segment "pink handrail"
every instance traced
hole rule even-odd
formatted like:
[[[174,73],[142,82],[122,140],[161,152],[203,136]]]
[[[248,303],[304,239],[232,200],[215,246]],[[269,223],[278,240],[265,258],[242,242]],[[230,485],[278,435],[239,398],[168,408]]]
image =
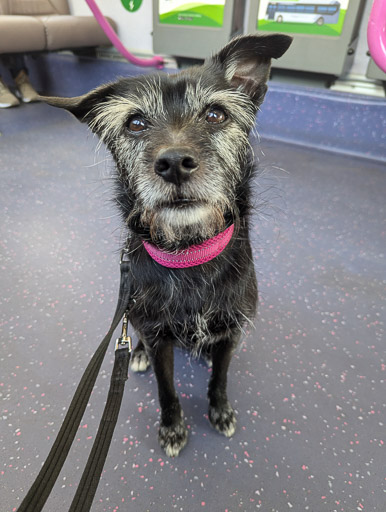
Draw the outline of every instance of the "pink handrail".
[[[367,38],[369,49],[371,56],[379,68],[386,73],[386,0],[374,0],[373,6],[370,15],[367,31]]]
[[[159,69],[163,68],[164,62],[161,57],[157,56],[147,59],[138,58],[133,55],[127,50],[118,37],[110,24],[104,16],[96,4],[94,0],[85,0],[94,15],[97,21],[107,36],[115,47],[121,54],[124,57],[132,63],[139,66],[145,67],[149,67],[153,66]]]

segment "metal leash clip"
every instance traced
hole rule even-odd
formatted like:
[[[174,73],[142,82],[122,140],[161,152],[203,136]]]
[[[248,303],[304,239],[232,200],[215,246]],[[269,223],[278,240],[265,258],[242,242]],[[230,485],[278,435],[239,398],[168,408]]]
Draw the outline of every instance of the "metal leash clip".
[[[128,253],[128,248],[126,247],[122,249],[120,255],[120,264],[121,266],[123,262],[126,261],[125,257]]]
[[[127,333],[128,321],[128,313],[127,310],[124,314],[123,318],[122,331],[121,335],[116,341],[115,347],[115,351],[122,349],[128,349],[129,353],[131,353],[132,349],[132,340],[130,336],[129,337]]]

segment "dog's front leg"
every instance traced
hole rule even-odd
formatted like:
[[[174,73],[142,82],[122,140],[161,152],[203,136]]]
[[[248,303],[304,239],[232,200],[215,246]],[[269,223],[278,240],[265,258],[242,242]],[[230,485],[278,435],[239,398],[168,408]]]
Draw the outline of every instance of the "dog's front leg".
[[[159,399],[161,410],[160,426],[158,437],[160,445],[165,451],[168,456],[173,457],[177,456],[181,450],[187,443],[188,432],[183,419],[183,414],[174,386],[174,358],[173,345],[172,341],[166,340],[160,340],[151,351],[151,358],[158,385]]]
[[[231,339],[226,339],[215,344],[212,349],[212,355],[213,369],[208,388],[209,408],[209,419],[213,427],[218,431],[228,437],[230,437],[234,434],[236,427],[236,417],[234,411],[227,398],[227,373],[235,344]]]

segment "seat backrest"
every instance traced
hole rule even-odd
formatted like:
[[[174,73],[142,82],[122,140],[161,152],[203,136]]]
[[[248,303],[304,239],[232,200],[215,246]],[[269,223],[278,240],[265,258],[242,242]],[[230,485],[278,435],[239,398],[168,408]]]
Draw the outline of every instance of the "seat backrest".
[[[0,0],[0,15],[5,15],[9,14],[8,1],[9,0]]]
[[[0,0],[0,14],[21,15],[32,15],[69,14],[70,12],[67,0]],[[3,7],[6,12],[2,12],[2,7]]]

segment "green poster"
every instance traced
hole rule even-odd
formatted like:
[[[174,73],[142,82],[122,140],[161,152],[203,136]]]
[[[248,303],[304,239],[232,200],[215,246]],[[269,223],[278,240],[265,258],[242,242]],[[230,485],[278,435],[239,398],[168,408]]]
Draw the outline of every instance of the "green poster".
[[[334,0],[330,1],[326,0],[281,0],[277,1],[267,0],[260,0],[257,24],[258,31],[266,30],[271,32],[294,33],[299,33],[328,36],[340,36],[342,32],[345,17],[348,6],[349,0]]]
[[[188,2],[185,0],[159,0],[159,19],[161,24],[170,24],[194,26],[222,27],[223,23],[225,0],[211,0],[207,3],[197,2]]]

